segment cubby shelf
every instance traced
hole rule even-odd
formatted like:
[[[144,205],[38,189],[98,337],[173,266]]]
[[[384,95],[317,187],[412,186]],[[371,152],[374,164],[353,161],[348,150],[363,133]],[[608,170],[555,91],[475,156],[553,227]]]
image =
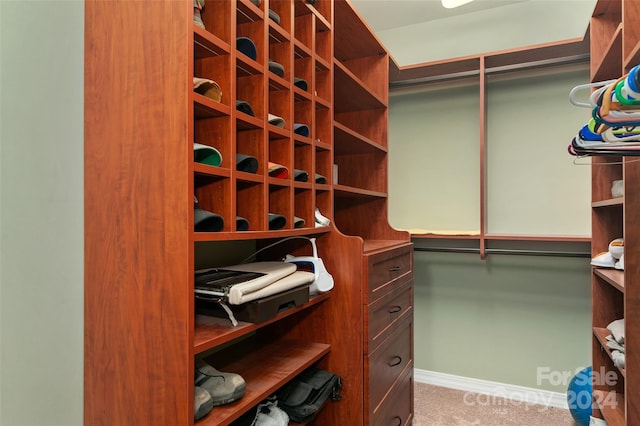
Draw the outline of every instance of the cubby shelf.
[[[232,403],[217,407],[212,414],[195,423],[199,426],[226,424],[234,420],[272,394],[279,388],[297,375],[329,353],[330,345],[310,342],[278,340],[236,357],[232,363],[222,364],[219,368],[239,374],[246,380],[246,391],[242,398]]]

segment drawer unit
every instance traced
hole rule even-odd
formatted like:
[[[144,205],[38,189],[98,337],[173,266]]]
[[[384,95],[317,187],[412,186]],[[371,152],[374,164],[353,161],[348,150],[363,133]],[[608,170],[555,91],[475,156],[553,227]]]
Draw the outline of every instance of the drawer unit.
[[[369,378],[369,407],[377,407],[408,365],[412,363],[413,346],[412,323],[412,319],[408,317],[403,323],[401,328],[387,338],[376,351],[369,355],[367,366]]]
[[[383,293],[384,287],[403,276],[411,273],[412,269],[412,248],[411,243],[407,245],[368,256],[367,273],[367,279],[369,291],[369,302],[373,301]]]
[[[401,378],[396,383],[384,400],[372,415],[372,419],[368,424],[375,426],[407,426],[412,424],[413,418],[413,402],[414,398],[413,373],[413,361],[406,366]]]
[[[365,353],[372,353],[381,343],[386,338],[398,328],[400,322],[405,316],[413,314],[412,310],[413,304],[413,281],[411,277],[407,277],[391,292],[385,297],[381,297],[369,305],[365,305],[365,316],[368,322],[368,336],[365,336]]]

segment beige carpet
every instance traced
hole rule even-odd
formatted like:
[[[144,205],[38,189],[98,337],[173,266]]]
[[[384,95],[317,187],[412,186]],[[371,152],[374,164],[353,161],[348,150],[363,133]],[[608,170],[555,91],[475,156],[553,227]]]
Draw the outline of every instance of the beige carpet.
[[[576,426],[568,410],[531,404],[457,390],[419,383],[415,383],[415,409],[414,426]]]

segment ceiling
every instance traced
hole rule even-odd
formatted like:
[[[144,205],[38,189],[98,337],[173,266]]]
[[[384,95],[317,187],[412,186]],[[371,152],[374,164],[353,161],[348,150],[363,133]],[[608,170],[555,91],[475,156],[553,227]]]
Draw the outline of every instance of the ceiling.
[[[493,8],[500,7],[531,0],[475,0],[469,3],[453,9],[447,9],[442,6],[440,0],[350,0],[351,4],[356,8],[372,29],[376,32],[409,25],[476,12]]]

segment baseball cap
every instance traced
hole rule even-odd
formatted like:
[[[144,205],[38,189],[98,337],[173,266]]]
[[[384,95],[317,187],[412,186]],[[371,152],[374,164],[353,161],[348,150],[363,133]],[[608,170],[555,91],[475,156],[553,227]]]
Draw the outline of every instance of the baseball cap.
[[[288,177],[288,168],[280,164],[274,162],[270,162],[268,163],[269,171],[269,176],[284,179]]]
[[[309,136],[310,132],[309,128],[306,124],[298,123],[294,123],[294,133],[307,137]]]
[[[296,77],[294,77],[294,85],[303,90],[306,91],[308,90],[308,83],[305,79]]]
[[[300,228],[304,226],[305,222],[306,221],[302,218],[295,216],[294,217],[294,228]]]
[[[237,50],[254,60],[257,60],[257,49],[255,43],[248,37],[238,37],[236,40],[236,46]]]
[[[217,232],[223,229],[224,223],[222,216],[200,208],[198,201],[196,196],[194,194],[194,227],[196,232]]]
[[[286,220],[285,216],[278,214],[273,213],[269,213],[268,215],[269,223],[269,229],[271,230],[275,230],[283,228],[286,224]]]
[[[285,124],[285,120],[282,117],[268,113],[268,122],[273,125],[280,128],[284,128]]]
[[[242,112],[251,116],[255,116],[254,112],[249,102],[240,100],[236,100],[236,109],[241,112]]]
[[[199,163],[206,164],[212,166],[220,166],[222,163],[222,155],[216,148],[206,145],[194,142],[194,161]]]
[[[295,181],[306,182],[308,181],[308,172],[304,170],[298,169],[294,169],[294,179]]]
[[[285,70],[284,69],[283,65],[270,59],[269,62],[269,70],[280,77],[284,77]]]
[[[268,11],[269,18],[271,19],[278,24],[280,24],[280,16],[274,11],[270,9]]]
[[[236,216],[236,230],[239,231],[245,231],[249,229],[249,223],[247,219],[245,218],[240,216]]]
[[[220,102],[222,97],[222,91],[219,85],[215,81],[208,79],[196,77],[193,77],[193,81],[194,91],[207,97],[215,101]]]
[[[258,169],[259,164],[257,158],[252,156],[238,153],[236,155],[236,170],[245,172],[250,173],[256,173]]]

